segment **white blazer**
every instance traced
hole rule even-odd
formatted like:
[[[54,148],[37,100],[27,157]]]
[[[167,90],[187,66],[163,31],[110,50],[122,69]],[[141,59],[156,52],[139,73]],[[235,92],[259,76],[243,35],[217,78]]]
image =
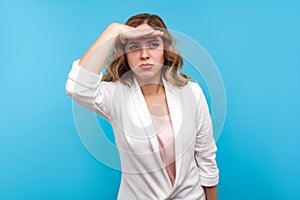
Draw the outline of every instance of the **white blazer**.
[[[205,200],[205,194],[202,186],[214,186],[218,184],[219,174],[215,159],[216,145],[213,138],[212,125],[206,100],[201,88],[197,83],[189,81],[187,85],[181,88],[172,85],[163,78],[163,83],[165,91],[175,138],[176,175],[173,187],[160,157],[159,146],[152,122],[151,116],[137,80],[135,78],[131,88],[119,82],[107,82],[101,81],[103,74],[98,75],[85,69],[78,65],[79,59],[73,62],[66,85],[67,94],[74,99],[77,103],[107,119],[112,126],[121,161],[122,171],[122,177],[118,195],[118,200],[152,199],[172,199]]]

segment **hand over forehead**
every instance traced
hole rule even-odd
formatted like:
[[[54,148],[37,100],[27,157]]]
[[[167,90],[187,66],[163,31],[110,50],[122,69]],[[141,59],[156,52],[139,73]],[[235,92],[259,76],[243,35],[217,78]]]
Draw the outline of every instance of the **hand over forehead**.
[[[159,30],[156,30],[152,28],[134,28],[134,29],[127,31],[122,32],[120,35],[120,39],[123,44],[126,44],[128,40],[135,39],[140,39],[152,37],[162,36],[163,34],[163,32]]]

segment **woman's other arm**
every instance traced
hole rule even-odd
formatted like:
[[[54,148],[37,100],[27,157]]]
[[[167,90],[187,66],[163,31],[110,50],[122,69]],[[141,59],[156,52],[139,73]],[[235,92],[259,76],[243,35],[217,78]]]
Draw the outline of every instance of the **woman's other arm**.
[[[213,131],[212,122],[210,117],[209,110],[204,94],[201,88],[198,84],[194,84],[195,93],[197,97],[198,102],[197,115],[198,120],[197,125],[197,130],[195,152],[195,159],[199,169],[201,185],[202,185],[205,191],[206,197],[207,200],[217,200],[217,186],[219,179],[219,172],[216,161],[216,153],[217,149],[213,135]]]
[[[210,187],[203,187],[205,192],[206,200],[216,200],[218,199],[217,194],[217,186],[214,186]]]

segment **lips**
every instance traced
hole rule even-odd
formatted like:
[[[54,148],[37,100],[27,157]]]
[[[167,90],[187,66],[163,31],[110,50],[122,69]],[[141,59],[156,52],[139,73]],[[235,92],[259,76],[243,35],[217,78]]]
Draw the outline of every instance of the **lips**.
[[[140,68],[144,69],[148,69],[152,67],[153,65],[154,64],[147,63],[139,65]]]

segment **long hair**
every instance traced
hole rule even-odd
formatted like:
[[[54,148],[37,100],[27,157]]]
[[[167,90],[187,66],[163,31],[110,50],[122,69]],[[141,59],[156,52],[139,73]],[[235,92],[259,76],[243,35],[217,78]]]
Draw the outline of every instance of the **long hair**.
[[[156,15],[144,13],[145,14],[140,14],[130,17],[125,24],[132,27],[136,27],[145,23],[150,26],[157,30],[164,32],[162,37],[164,45],[164,50],[163,54],[164,56],[164,61],[163,66],[161,71],[162,75],[167,81],[176,86],[181,87],[187,84],[190,78],[180,72],[183,64],[183,60],[180,54],[175,52],[175,42],[173,38],[167,29],[166,25],[160,17]],[[120,40],[116,40],[112,53],[110,57],[107,62],[106,69],[106,73],[101,80],[105,81],[114,82],[119,80],[129,86],[132,82],[133,73],[127,61],[125,52],[124,47]]]

